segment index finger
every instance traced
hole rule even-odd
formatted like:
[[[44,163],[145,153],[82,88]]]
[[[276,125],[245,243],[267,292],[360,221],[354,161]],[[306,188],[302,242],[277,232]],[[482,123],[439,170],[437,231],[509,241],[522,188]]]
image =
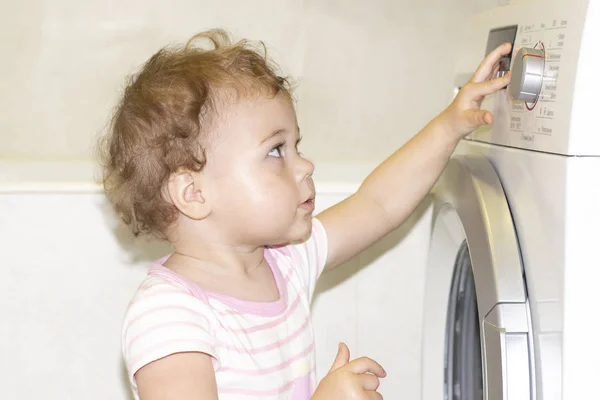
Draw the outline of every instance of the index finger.
[[[512,47],[511,43],[504,43],[496,48],[486,56],[477,69],[470,81],[477,83],[486,80],[490,76],[493,69],[496,64],[506,55],[510,53]]]
[[[387,374],[381,365],[373,360],[367,357],[362,357],[354,360],[350,362],[347,366],[350,370],[352,372],[356,374],[363,374],[369,372],[373,374],[378,377],[385,377]]]

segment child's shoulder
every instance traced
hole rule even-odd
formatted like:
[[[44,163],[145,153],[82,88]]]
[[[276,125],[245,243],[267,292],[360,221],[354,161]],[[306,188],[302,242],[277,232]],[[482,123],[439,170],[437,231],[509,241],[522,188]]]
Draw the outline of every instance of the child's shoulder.
[[[190,290],[184,285],[174,280],[166,279],[163,277],[152,275],[148,275],[139,285],[132,299],[132,303],[147,298],[167,298],[172,296],[184,298],[191,295]]]
[[[127,308],[126,317],[153,310],[183,308],[192,308],[196,310],[200,310],[205,307],[210,308],[205,295],[197,286],[159,264],[153,264],[150,268],[146,277],[139,285],[130,302]]]
[[[184,351],[194,351],[203,352],[215,357],[215,327],[214,312],[204,300],[196,295],[182,282],[171,278],[167,275],[163,276],[153,273],[151,268],[147,277],[141,282],[126,309],[121,329],[121,341],[123,353],[132,382],[134,373],[140,368],[150,362],[174,353]]]

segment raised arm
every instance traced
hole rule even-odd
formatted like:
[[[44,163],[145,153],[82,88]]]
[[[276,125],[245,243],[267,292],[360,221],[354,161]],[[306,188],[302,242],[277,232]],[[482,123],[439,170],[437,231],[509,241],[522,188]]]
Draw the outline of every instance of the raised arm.
[[[479,109],[481,102],[485,96],[507,86],[510,80],[510,73],[500,78],[492,79],[498,69],[500,59],[511,51],[511,45],[506,43],[493,51],[484,59],[470,80],[460,91],[451,105],[428,124],[409,141],[375,169],[365,180],[357,192],[343,201],[325,210],[317,216],[324,226],[327,233],[329,246],[326,269],[330,269],[342,263],[363,250],[402,224],[414,210],[431,189],[441,174],[458,143],[461,139],[481,125],[492,123],[492,115],[487,111]]]

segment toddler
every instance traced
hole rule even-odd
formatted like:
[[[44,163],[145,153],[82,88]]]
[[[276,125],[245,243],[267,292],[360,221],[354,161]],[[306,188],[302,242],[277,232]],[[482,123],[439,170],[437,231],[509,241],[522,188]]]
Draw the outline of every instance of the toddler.
[[[126,86],[109,131],[102,141],[105,192],[119,215],[135,234],[152,234],[169,242],[175,251],[154,263],[130,302],[122,327],[122,347],[134,398],[143,400],[286,399],[299,400],[382,399],[377,390],[385,369],[367,357],[350,360],[349,349],[342,343],[330,371],[318,385],[315,378],[314,344],[309,305],[321,272],[337,267],[399,226],[411,213],[436,182],[459,140],[479,126],[493,122],[491,114],[478,108],[483,97],[508,85],[510,74],[494,80],[500,59],[511,50],[507,43],[488,55],[451,105],[370,174],[356,193],[314,217],[313,165],[297,150],[301,139],[289,82],[277,74],[269,61],[246,41],[232,43],[224,31],[212,30],[195,36],[184,46],[164,48],[150,58]],[[196,43],[211,42],[207,49]]]

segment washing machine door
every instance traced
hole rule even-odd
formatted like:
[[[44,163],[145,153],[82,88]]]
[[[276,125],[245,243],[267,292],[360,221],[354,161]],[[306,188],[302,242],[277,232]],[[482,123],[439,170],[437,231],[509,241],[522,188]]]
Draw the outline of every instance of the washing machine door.
[[[426,277],[422,353],[422,396],[424,400],[532,400],[535,396],[531,323],[525,281],[517,237],[507,200],[500,181],[491,163],[484,157],[460,156],[452,159],[434,189],[434,209],[431,242]]]

